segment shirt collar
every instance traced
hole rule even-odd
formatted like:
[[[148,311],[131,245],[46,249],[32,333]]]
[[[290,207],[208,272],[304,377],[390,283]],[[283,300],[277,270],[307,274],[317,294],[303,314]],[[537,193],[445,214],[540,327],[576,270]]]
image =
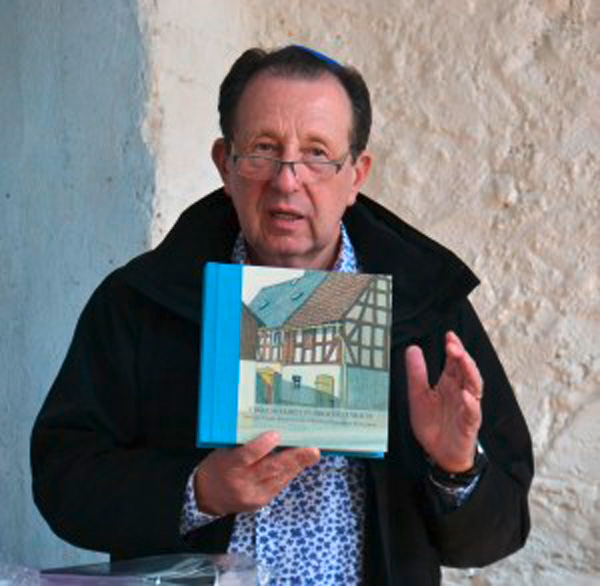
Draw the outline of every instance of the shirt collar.
[[[345,226],[342,222],[340,225],[341,231],[341,244],[339,252],[335,262],[331,270],[335,272],[355,273],[359,271],[358,265],[354,248],[351,242]],[[240,231],[237,236],[233,249],[231,259],[234,264],[247,264],[248,259],[247,250],[242,232]]]

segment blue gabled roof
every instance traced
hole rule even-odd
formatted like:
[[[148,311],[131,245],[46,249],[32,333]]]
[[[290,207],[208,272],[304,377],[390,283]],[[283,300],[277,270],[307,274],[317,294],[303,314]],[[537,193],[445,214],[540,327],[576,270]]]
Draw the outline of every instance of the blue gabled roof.
[[[307,271],[300,277],[292,280],[262,288],[249,304],[251,311],[268,327],[281,327],[297,309],[301,307],[327,276],[327,271]]]

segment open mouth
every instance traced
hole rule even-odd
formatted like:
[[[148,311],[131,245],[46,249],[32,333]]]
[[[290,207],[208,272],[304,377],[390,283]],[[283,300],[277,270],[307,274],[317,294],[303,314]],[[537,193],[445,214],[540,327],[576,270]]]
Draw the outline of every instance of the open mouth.
[[[271,211],[270,214],[273,219],[279,221],[294,221],[301,220],[303,216],[300,214],[292,212],[280,211]]]

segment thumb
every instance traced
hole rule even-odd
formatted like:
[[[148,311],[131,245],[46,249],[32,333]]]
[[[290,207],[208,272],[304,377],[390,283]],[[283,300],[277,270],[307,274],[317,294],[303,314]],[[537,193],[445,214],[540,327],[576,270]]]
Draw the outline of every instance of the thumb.
[[[263,433],[253,440],[244,445],[233,449],[231,453],[235,459],[237,464],[244,466],[249,467],[255,464],[273,451],[280,441],[280,437],[278,433],[273,431]]]

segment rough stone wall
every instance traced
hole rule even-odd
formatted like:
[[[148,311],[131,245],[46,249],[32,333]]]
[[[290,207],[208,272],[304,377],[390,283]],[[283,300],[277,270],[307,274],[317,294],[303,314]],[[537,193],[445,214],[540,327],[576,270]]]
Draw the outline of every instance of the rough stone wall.
[[[359,2],[325,2],[321,0],[227,1],[218,10],[206,2],[147,3],[143,0],[148,20],[154,88],[149,110],[150,143],[157,153],[158,195],[153,233],[158,239],[184,204],[218,183],[206,156],[216,124],[216,86],[233,58],[249,44],[275,46],[292,42],[304,43],[360,68],[371,86],[375,117],[371,145],[377,163],[367,192],[461,255],[483,279],[473,299],[502,358],[532,430],[538,471],[532,493],[533,530],[527,546],[520,553],[485,570],[445,571],[445,584],[503,585],[524,583],[555,586],[593,584],[600,570],[600,469],[598,465],[600,400],[599,218],[600,214],[600,3],[596,0],[363,0]],[[211,30],[202,23],[208,15]]]
[[[539,1],[365,1],[358,3],[327,3],[311,0],[265,3],[256,0],[250,3],[260,19],[258,40],[267,47],[298,40],[359,67],[372,87],[375,121],[371,144],[377,163],[370,193],[464,257],[483,279],[474,301],[506,366],[533,433],[538,472],[532,494],[533,531],[528,546],[519,554],[486,570],[471,572],[473,584],[535,583],[563,585],[590,582],[600,571],[599,431],[597,423],[600,412],[600,232],[600,2]],[[446,583],[465,584],[465,573],[447,572]]]

